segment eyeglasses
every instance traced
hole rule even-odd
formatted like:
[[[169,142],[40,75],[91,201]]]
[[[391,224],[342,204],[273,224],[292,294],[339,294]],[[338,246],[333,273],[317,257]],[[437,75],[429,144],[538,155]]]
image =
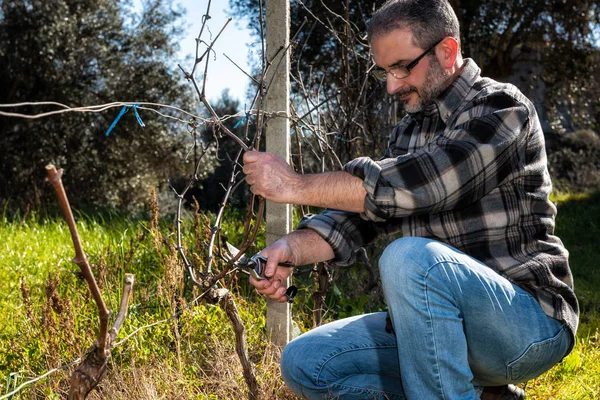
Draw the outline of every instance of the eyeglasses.
[[[401,79],[405,78],[409,76],[412,69],[419,63],[422,58],[436,47],[443,39],[439,39],[436,43],[426,50],[419,56],[415,59],[406,65],[402,65],[398,63],[393,65],[387,70],[382,68],[373,70],[371,73],[377,79],[381,81],[386,81],[388,72],[392,76],[397,79]]]

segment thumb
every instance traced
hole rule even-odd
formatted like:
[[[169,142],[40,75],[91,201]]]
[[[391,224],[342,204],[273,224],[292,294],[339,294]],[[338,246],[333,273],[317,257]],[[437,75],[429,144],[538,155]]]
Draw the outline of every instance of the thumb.
[[[267,262],[266,264],[264,273],[267,278],[270,278],[274,276],[277,270],[278,264],[278,258],[274,256],[267,258]]]

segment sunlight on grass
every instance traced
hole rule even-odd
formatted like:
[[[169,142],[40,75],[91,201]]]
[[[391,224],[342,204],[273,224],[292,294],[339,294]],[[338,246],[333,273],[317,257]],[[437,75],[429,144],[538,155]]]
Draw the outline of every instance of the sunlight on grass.
[[[78,273],[78,267],[71,262],[74,252],[68,228],[62,219],[44,219],[31,215],[24,220],[0,218],[0,273],[4,277],[0,282],[0,395],[6,392],[7,374],[21,370],[19,384],[28,376],[35,376],[81,355],[94,339],[97,326],[96,307]],[[111,372],[102,384],[102,392],[94,391],[90,399],[112,398],[145,399],[154,397],[189,399],[240,399],[246,391],[234,345],[232,329],[220,308],[204,303],[184,311],[180,318],[140,332],[113,351]],[[172,244],[169,240],[169,227],[165,225],[163,242],[157,243],[146,222],[112,216],[107,219],[78,213],[77,220],[82,242],[109,308],[118,309],[123,273],[136,273],[136,283],[128,318],[120,334],[121,338],[150,323],[169,318],[175,309],[184,305],[191,296],[180,297],[185,289],[183,279],[173,280],[174,274],[181,274],[182,266],[174,262]],[[576,347],[568,357],[542,376],[523,385],[528,399],[589,400],[600,398],[600,243],[600,191],[582,194],[554,193],[551,199],[557,206],[556,232],[569,251],[576,289],[582,312]],[[240,282],[236,300],[247,330],[248,346],[266,399],[291,400],[296,398],[283,384],[278,370],[279,350],[270,347],[265,339],[265,300],[257,297]],[[61,371],[52,377],[23,391],[22,398],[62,398],[71,371]],[[296,303],[295,317],[300,326],[311,326],[311,316]],[[234,241],[238,240],[239,222],[222,227]],[[56,292],[50,294],[52,278],[58,285]]]
[[[526,392],[528,399],[593,400],[600,399],[600,290],[600,249],[598,245],[600,236],[600,191],[591,191],[584,193],[553,193],[551,200],[557,204],[558,212],[556,223],[556,232],[570,252],[570,264],[573,272],[576,293],[580,304],[581,314],[576,346],[572,353],[559,364],[537,379],[527,383]]]

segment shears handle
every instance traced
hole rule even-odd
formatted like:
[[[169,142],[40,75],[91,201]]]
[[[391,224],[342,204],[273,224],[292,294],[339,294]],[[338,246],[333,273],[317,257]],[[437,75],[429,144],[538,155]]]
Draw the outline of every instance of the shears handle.
[[[268,278],[264,276],[264,267],[268,259],[258,254],[253,256],[251,260],[254,265],[250,270],[250,274],[257,280],[267,280]],[[295,297],[298,291],[297,287],[292,285],[287,288],[285,295],[288,303],[293,303]],[[277,264],[284,267],[291,268],[295,267],[295,264],[291,262],[281,262]]]
[[[257,280],[265,280],[269,279],[264,275],[264,269],[267,262],[267,258],[259,254],[257,254],[251,258],[251,265],[250,272],[253,277]],[[296,265],[292,262],[281,262],[277,265],[285,267],[292,268]]]
[[[295,297],[298,291],[297,287],[293,285],[287,288],[285,295],[288,303],[293,303]]]

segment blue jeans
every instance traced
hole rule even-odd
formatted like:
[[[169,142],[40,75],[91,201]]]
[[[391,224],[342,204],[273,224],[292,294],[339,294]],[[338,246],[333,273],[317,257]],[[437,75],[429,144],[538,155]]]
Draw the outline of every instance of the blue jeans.
[[[476,260],[447,245],[423,238],[410,237],[396,240],[384,252],[378,264],[385,298],[396,334],[386,333],[386,313],[367,314],[332,322],[301,335],[286,345],[282,355],[281,368],[284,381],[297,395],[310,399],[443,399],[450,400],[478,398],[481,386],[495,386],[526,381],[540,375],[562,359],[571,348],[572,338],[564,324],[547,316],[533,296]]]

